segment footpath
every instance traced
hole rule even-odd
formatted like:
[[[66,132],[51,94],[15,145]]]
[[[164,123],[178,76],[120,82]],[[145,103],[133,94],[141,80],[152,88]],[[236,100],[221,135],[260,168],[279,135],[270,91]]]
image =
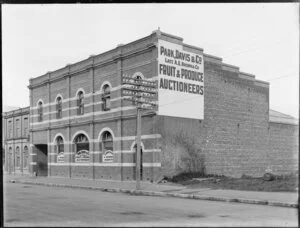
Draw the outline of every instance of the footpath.
[[[107,192],[125,193],[133,195],[155,196],[166,197],[174,197],[198,200],[205,200],[229,202],[239,203],[256,204],[274,206],[298,208],[298,193],[292,192],[270,192],[248,191],[232,190],[218,189],[200,188],[192,189],[178,184],[168,183],[159,183],[141,182],[141,190],[136,190],[136,181],[91,180],[83,179],[75,179],[55,177],[40,177],[13,175],[6,174],[3,176],[4,188],[6,182],[25,184],[40,185],[56,187],[74,188],[91,190],[95,190]]]

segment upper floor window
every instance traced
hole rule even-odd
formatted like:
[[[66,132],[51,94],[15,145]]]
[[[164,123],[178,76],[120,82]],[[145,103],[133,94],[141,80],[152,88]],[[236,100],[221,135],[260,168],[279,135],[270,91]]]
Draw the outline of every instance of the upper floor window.
[[[28,117],[24,118],[24,135],[27,136],[28,132],[28,126],[29,128],[28,123],[28,118],[26,118]]]
[[[103,93],[102,97],[103,107],[103,111],[107,111],[110,110],[111,106],[110,102],[111,96],[109,84],[108,86],[107,84],[103,86]]]
[[[77,96],[77,115],[83,115],[84,113],[84,95],[82,91],[80,91]]]
[[[60,97],[58,97],[56,101],[56,118],[58,119],[62,118],[62,98]]]
[[[11,138],[13,137],[12,121],[10,121],[12,120],[8,121],[8,137]]]
[[[143,78],[139,75],[138,74],[135,78],[135,82],[137,83],[141,81],[142,79]],[[132,103],[135,107],[137,104],[137,102],[133,101]],[[136,86],[136,89],[140,89],[140,86]]]
[[[38,103],[38,120],[39,122],[43,121],[43,105],[41,101]]]
[[[21,135],[21,130],[20,119],[16,119],[16,137],[20,137]]]

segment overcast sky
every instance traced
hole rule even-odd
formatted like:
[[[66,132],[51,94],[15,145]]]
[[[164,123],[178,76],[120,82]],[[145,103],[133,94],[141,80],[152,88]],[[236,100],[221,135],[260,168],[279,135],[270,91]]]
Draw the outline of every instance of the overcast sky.
[[[270,82],[270,108],[291,115],[298,118],[299,98],[299,3],[257,3],[217,4],[75,4],[7,5],[2,5],[2,45],[3,105],[24,107],[29,105],[29,91],[27,87],[31,78],[39,76],[62,67],[69,63],[74,63],[84,59],[93,54],[99,54],[114,48],[120,43],[125,44],[148,35],[159,27],[161,31],[182,37],[185,43],[203,48],[205,53],[223,58],[223,62],[240,67],[240,71],[254,74],[256,79]]]

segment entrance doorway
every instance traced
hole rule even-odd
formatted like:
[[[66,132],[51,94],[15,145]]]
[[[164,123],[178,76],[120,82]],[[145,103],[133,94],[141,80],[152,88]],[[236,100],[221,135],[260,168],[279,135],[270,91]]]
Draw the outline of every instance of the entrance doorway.
[[[140,180],[143,180],[143,151],[142,147],[140,147],[141,151],[140,156]],[[135,143],[134,150],[135,152],[133,161],[136,165],[137,157],[137,146]],[[133,179],[136,180],[136,168],[138,167],[134,166],[136,167],[134,170]]]
[[[47,144],[37,144],[35,145],[37,157],[37,176],[47,176],[48,174],[48,148]]]

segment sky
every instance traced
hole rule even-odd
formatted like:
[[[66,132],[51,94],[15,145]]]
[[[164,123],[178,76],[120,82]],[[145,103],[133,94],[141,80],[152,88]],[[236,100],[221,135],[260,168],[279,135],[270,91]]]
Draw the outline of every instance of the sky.
[[[25,107],[29,105],[29,79],[63,67],[67,64],[76,62],[87,58],[93,54],[99,54],[114,48],[119,44],[125,44],[149,35],[159,27],[161,31],[182,37],[185,43],[203,48],[204,53],[221,57],[224,63],[238,66],[242,72],[254,74],[256,79],[270,82],[270,108],[299,118],[299,3],[293,3],[225,3],[212,3],[162,4],[153,3],[151,4],[50,4],[18,5],[6,4],[2,5],[2,101],[4,106],[10,106]]]

